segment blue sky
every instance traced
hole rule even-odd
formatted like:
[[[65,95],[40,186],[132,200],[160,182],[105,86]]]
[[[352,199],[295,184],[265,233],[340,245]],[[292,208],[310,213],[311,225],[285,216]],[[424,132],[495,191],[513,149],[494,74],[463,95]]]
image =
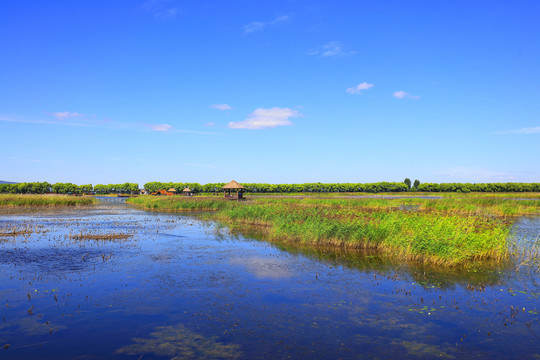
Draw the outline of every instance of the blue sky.
[[[99,183],[166,181],[209,183],[230,181],[276,183],[401,181],[406,177],[424,182],[540,182],[540,1],[202,1],[152,0],[148,1],[16,1],[0,3],[0,180]]]

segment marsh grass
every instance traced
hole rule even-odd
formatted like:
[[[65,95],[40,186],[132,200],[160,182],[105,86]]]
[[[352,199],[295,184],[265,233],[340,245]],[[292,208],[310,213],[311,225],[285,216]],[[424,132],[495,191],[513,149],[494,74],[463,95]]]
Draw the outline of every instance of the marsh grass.
[[[6,194],[0,194],[0,206],[15,207],[37,207],[48,206],[52,207],[57,206],[82,206],[91,205],[97,203],[98,201],[92,197],[69,196],[65,195],[46,195]]]
[[[531,272],[529,271],[540,272],[540,234],[534,238],[528,239],[521,239],[513,235],[509,238],[508,245],[508,252],[515,265],[516,272],[517,271]]]
[[[148,196],[139,196],[141,197],[130,198],[126,201],[127,203],[141,207],[147,210],[152,210],[172,212],[199,211],[212,211],[224,209],[226,207],[234,205],[229,201],[221,198],[201,197],[162,196],[160,197]]]
[[[186,199],[179,197],[160,198],[142,197],[127,200],[132,204],[156,211],[191,211],[214,210],[207,218],[218,220],[236,230],[259,228],[265,235],[265,239],[276,242],[315,246],[327,246],[356,249],[373,249],[394,255],[403,259],[443,265],[454,265],[469,261],[491,259],[497,261],[507,259],[509,255],[507,243],[513,216],[539,213],[539,200],[524,201],[501,198],[487,198],[467,196],[461,198],[425,199],[416,198],[408,199],[369,198],[355,199],[340,198],[330,199],[302,198],[259,198],[244,203],[211,198]]]

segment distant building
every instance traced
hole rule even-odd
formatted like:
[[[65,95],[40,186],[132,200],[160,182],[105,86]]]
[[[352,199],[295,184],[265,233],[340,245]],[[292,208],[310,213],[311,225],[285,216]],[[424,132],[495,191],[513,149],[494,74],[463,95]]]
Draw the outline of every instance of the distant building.
[[[244,199],[243,195],[246,189],[246,188],[234,180],[233,180],[221,188],[224,190],[224,197],[225,199],[234,200],[242,200]]]
[[[151,193],[150,195],[158,196],[163,195],[171,196],[175,195],[175,193],[167,191],[167,190],[160,189],[155,192]]]
[[[185,196],[192,196],[192,190],[187,187],[182,191],[182,194]]]

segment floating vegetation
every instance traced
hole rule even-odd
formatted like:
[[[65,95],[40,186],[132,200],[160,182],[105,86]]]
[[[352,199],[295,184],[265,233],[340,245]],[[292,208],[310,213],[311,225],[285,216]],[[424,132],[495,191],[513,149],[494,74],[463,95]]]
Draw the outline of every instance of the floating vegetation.
[[[239,359],[242,355],[239,345],[219,342],[215,336],[207,337],[189,330],[182,323],[175,326],[166,326],[158,327],[150,334],[150,338],[133,338],[134,344],[122,347],[115,352],[119,354],[138,355],[149,354],[154,354],[158,356],[166,356],[172,359]]]
[[[27,229],[24,229],[20,230],[2,231],[0,231],[0,237],[14,236],[27,235],[31,234],[34,232],[32,231]]]
[[[441,348],[436,346],[416,341],[409,341],[404,340],[400,341],[393,341],[391,345],[398,345],[402,346],[406,349],[407,355],[416,357],[420,358],[433,357],[439,358],[452,359],[456,358],[455,356],[446,352],[441,350]],[[445,346],[449,349],[451,349],[450,345]]]
[[[72,235],[68,236],[72,239],[79,240],[100,240],[105,241],[124,240],[133,237],[133,235],[131,234],[84,234],[80,234]]]
[[[34,224],[31,222],[21,224],[3,224],[0,228],[0,237],[7,237],[26,236],[38,232],[43,232],[43,226],[41,225]]]

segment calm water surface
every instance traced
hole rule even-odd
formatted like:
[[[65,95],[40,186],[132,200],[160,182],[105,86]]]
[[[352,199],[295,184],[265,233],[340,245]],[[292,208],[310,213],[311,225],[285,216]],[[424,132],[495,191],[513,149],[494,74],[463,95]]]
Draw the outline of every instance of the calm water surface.
[[[143,212],[112,200],[95,207],[65,210],[5,211],[0,216],[0,230],[26,227],[27,235],[0,237],[0,357],[16,359],[105,359],[218,359],[316,358],[326,359],[389,358],[398,359],[461,358],[540,359],[540,276],[535,266],[510,264],[495,267],[484,264],[446,271],[396,263],[368,253],[282,248],[248,237],[231,235],[226,230],[192,216]],[[540,233],[540,218],[522,218],[514,225],[521,244],[532,245]],[[123,234],[131,237],[115,241],[79,239],[79,235],[99,235]]]

